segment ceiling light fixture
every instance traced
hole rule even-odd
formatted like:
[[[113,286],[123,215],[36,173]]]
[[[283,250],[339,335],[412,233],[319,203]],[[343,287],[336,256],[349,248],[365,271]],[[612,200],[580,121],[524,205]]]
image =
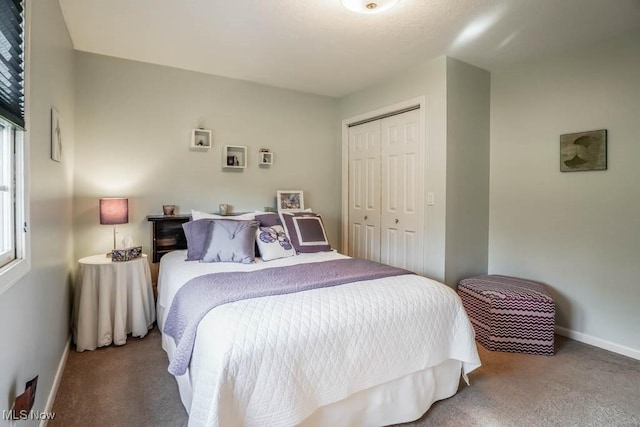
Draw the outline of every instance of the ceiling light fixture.
[[[391,8],[397,4],[399,0],[341,0],[344,7],[354,12],[368,14],[379,13],[387,10]]]

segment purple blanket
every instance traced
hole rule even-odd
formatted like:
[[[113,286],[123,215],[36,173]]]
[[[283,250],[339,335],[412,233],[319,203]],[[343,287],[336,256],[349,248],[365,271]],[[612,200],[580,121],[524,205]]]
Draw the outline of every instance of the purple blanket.
[[[217,306],[241,300],[274,295],[279,295],[367,280],[409,274],[414,274],[409,271],[362,259],[342,259],[336,260],[265,269],[249,272],[233,272],[215,273],[197,277],[189,281],[177,292],[170,309],[163,332],[172,337],[177,346],[175,356],[168,369],[170,373],[176,376],[183,375],[189,365],[199,323],[209,311]]]

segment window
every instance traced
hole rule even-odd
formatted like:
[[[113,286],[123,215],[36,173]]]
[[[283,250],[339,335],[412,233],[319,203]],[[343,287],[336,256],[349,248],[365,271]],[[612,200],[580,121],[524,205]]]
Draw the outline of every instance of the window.
[[[25,116],[24,93],[25,57],[24,28],[25,24],[23,0],[0,0],[0,294],[6,290],[29,270],[27,218],[28,201],[26,179],[26,147],[24,142]]]
[[[0,267],[5,265],[16,259],[15,194],[15,167],[13,155],[15,148],[14,133],[10,125],[0,121],[0,227]]]
[[[24,130],[24,36],[24,12],[22,0],[0,0],[0,116]]]

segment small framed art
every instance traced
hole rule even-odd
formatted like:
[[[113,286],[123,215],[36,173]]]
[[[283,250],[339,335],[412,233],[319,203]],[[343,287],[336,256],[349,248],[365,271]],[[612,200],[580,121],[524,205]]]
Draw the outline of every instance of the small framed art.
[[[560,135],[560,172],[582,171],[607,170],[607,130],[597,130],[568,134]]]
[[[62,131],[61,124],[60,115],[56,108],[52,108],[51,111],[51,159],[58,162],[62,162]]]
[[[282,190],[277,192],[277,203],[278,211],[304,211],[304,206],[303,191],[295,190]]]

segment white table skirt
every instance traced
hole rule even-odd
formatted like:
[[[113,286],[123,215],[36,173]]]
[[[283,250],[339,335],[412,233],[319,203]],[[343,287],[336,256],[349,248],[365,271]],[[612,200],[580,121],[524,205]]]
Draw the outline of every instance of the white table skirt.
[[[138,337],[144,337],[155,321],[155,309],[150,270],[146,254],[135,260],[123,262],[114,262],[104,255],[96,255],[80,259],[74,295],[73,334],[77,351],[91,350],[112,344],[125,345],[128,333]]]

